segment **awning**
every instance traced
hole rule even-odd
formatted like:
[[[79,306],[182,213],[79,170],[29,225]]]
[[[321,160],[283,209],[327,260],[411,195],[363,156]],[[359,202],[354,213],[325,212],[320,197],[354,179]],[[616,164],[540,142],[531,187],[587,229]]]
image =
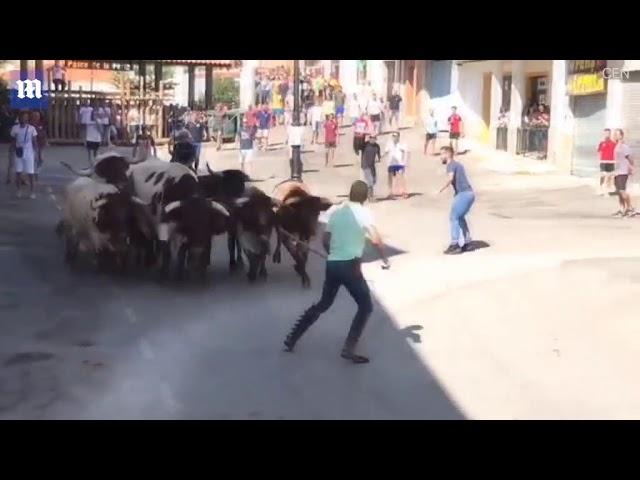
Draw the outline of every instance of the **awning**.
[[[241,61],[237,60],[157,60],[164,64],[179,65],[185,65],[208,66],[213,66],[217,68],[233,68],[239,65]]]

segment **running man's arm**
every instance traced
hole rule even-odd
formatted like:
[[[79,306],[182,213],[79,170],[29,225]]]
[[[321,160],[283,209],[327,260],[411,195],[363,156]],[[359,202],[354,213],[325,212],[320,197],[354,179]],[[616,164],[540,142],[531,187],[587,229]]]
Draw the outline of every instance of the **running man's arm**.
[[[384,265],[388,267],[390,264],[388,259],[385,254],[384,249],[384,244],[382,240],[381,236],[377,229],[374,225],[370,225],[366,228],[367,234],[369,239],[381,258]]]
[[[157,157],[157,153],[155,141],[153,137],[154,136],[150,136],[150,141],[153,151],[153,152],[154,157]]]
[[[326,230],[323,234],[322,240],[322,244],[326,253],[330,255],[330,252],[331,232],[327,231]]]
[[[136,144],[135,142],[132,153],[132,157],[135,158],[136,158],[137,150],[138,150],[139,136],[136,140]]]
[[[448,180],[444,186],[438,191],[438,194],[442,193],[445,190],[451,185],[453,184],[454,174],[453,172],[448,172]]]

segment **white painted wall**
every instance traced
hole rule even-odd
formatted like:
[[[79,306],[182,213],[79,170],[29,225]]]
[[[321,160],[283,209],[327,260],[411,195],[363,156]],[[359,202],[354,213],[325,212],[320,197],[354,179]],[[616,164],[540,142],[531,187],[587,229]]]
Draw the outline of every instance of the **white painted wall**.
[[[357,60],[340,60],[339,80],[346,94],[350,95],[357,92]]]
[[[240,77],[240,107],[246,109],[253,103],[255,92],[255,70],[259,64],[259,60],[242,60],[242,67]]]

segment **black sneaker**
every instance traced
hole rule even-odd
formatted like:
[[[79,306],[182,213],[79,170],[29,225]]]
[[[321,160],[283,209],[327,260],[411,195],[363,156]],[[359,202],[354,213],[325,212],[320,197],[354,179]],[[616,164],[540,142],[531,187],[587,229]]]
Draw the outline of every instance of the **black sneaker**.
[[[621,218],[625,216],[625,212],[621,211],[623,210],[619,210],[613,214],[612,213],[612,217]]]
[[[472,243],[465,243],[461,248],[461,252],[463,253],[472,251],[471,244]]]
[[[347,350],[343,350],[341,353],[341,357],[345,359],[350,361],[355,364],[362,364],[369,363],[370,361],[368,357],[356,354]]]
[[[455,245],[450,245],[443,253],[446,255],[452,255],[461,254],[463,251],[457,244]]]

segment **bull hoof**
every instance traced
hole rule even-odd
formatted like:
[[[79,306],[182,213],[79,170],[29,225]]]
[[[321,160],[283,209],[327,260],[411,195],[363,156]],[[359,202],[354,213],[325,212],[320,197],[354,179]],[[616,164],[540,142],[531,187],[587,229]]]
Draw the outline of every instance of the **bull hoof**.
[[[265,280],[267,280],[268,276],[267,271],[261,271],[259,275],[260,279]]]
[[[248,278],[248,282],[251,284],[255,284],[256,280],[256,276],[254,276],[248,275],[247,278]]]
[[[272,258],[273,263],[277,264],[281,263],[281,253],[279,252],[275,252]]]
[[[311,284],[310,280],[307,276],[307,278],[302,278],[302,284],[303,288],[310,288]]]

